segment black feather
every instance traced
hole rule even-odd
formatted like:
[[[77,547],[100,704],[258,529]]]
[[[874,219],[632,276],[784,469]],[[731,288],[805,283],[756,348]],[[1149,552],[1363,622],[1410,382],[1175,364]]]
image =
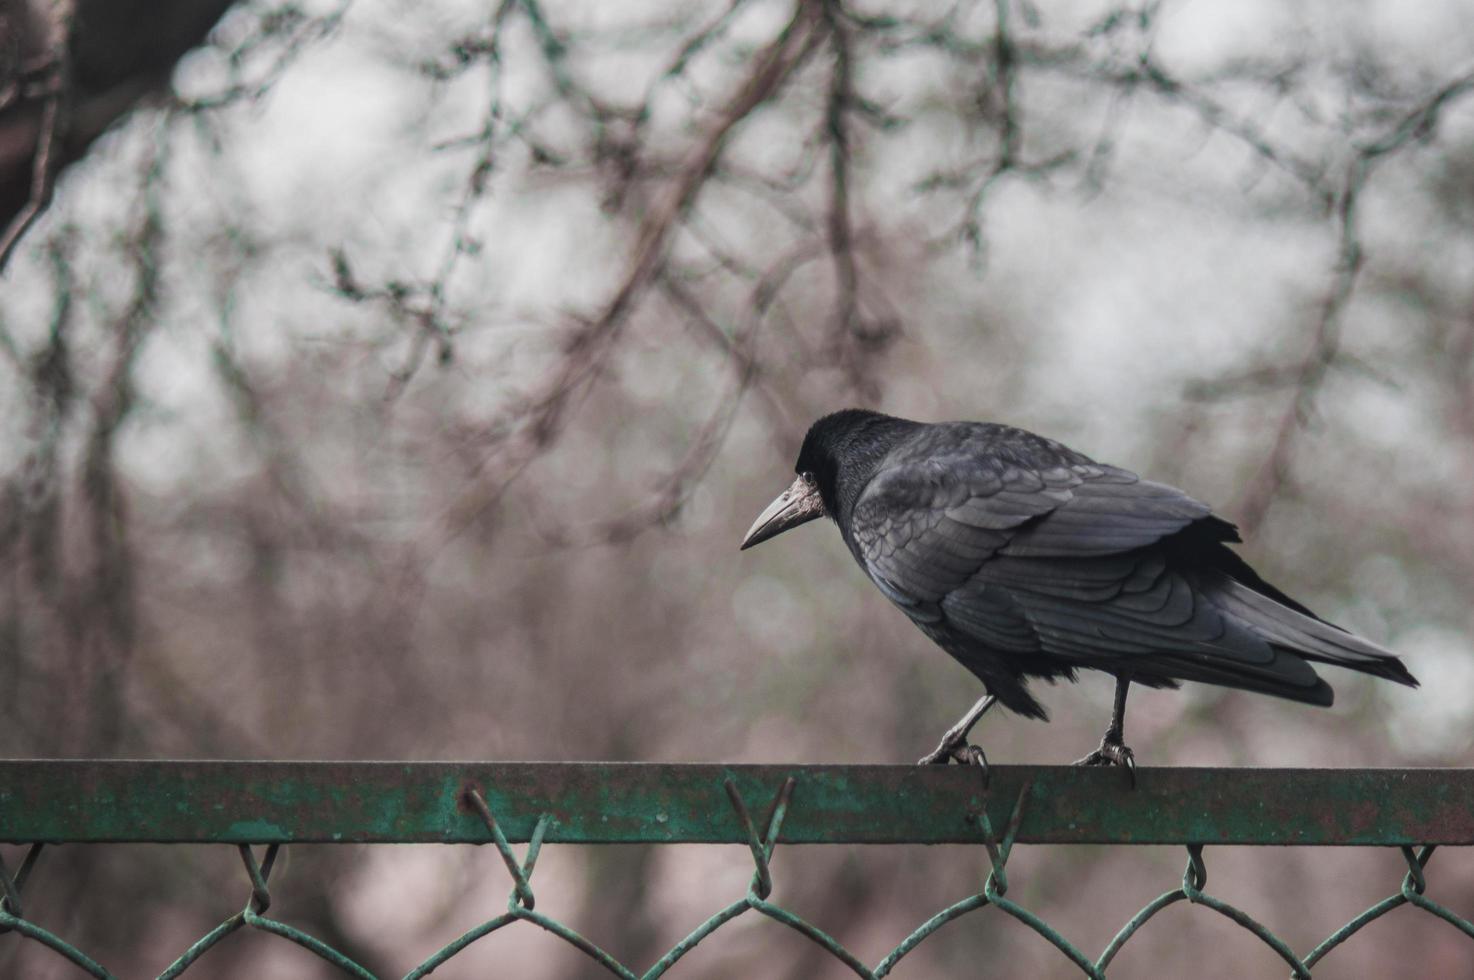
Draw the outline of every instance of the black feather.
[[[1414,686],[1418,683],[1394,654],[1320,619],[1255,573],[1227,544],[1240,539],[1234,526],[1182,491],[1094,461],[1056,442],[1006,425],[965,422],[924,424],[857,409],[820,418],[808,432],[796,469],[811,476],[850,550],[874,583],[933,640],[972,671],[1006,707],[1042,719],[1045,711],[1027,689],[1028,679],[1072,679],[1079,668],[1100,669],[1157,688],[1191,679],[1327,706],[1334,695],[1309,662],[1328,663]]]

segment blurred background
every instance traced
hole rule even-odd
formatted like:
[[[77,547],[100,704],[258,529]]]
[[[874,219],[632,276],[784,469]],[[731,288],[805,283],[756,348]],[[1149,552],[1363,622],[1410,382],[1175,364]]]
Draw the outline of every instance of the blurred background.
[[[926,752],[980,691],[867,583],[831,527],[817,524],[740,555],[741,532],[790,478],[799,439],[819,413],[858,404],[917,418],[1013,422],[1187,490],[1242,526],[1251,562],[1323,615],[1398,650],[1425,685],[1416,692],[1327,668],[1338,697],[1330,711],[1208,687],[1133,692],[1128,736],[1143,766],[1468,765],[1474,752],[1474,386],[1474,8],[1463,2],[882,3],[871,0],[197,2],[8,0],[0,6],[0,638],[6,756],[906,763]],[[505,905],[507,875],[489,848],[298,848],[273,883],[273,912],[392,976]],[[30,913],[122,975],[153,975],[245,899],[246,881],[230,848],[109,847],[49,850],[26,894]],[[747,887],[745,848],[553,848],[538,862],[538,905],[641,967]],[[872,962],[934,910],[980,889],[987,863],[978,848],[779,848],[775,895]],[[1401,881],[1396,851],[1209,849],[1212,892],[1251,911],[1302,952]],[[1181,875],[1184,854],[1167,848],[1019,848],[1009,895],[1091,950]],[[1282,976],[1283,963],[1223,918],[1178,904],[1131,942],[1111,976]],[[906,959],[896,976],[1073,977],[1062,957],[1018,923],[986,911],[949,926]],[[991,714],[976,732],[994,762],[1064,763],[1094,748],[1110,712],[1109,678],[1041,690],[1052,724]],[[1474,976],[1466,938],[1432,917],[1401,910],[1356,937],[1316,977]],[[674,976],[848,976],[778,924],[747,915],[702,944]],[[444,969],[445,976],[587,977],[587,961],[537,929],[519,926],[484,941]],[[307,952],[265,935],[236,935],[193,970],[211,978],[328,976]],[[1474,913],[1474,856],[1449,850],[1433,859],[1430,892],[1465,916]],[[35,944],[0,938],[0,976],[79,976]]]

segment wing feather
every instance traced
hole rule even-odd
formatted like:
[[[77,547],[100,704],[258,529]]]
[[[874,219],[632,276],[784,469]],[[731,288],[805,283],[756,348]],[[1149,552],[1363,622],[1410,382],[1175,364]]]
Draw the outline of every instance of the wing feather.
[[[964,584],[995,556],[1034,558],[1078,558],[1117,555],[1144,548],[1211,514],[1207,506],[1168,486],[1141,480],[1127,470],[1079,461],[1046,460],[1033,467],[985,455],[956,453],[895,461],[882,468],[856,501],[850,524],[852,547],[871,578],[885,581],[887,593],[903,595],[910,607],[935,603]]]
[[[1096,463],[1049,440],[1000,426],[946,424],[927,428],[924,437],[893,450],[839,521],[847,542],[867,573],[924,631],[981,677],[1013,709],[1042,717],[1044,711],[1019,683],[1022,676],[1071,677],[1075,668],[1090,667],[1130,675],[1152,686],[1173,686],[1177,680],[1199,680],[1329,705],[1332,694],[1304,656],[1414,683],[1399,662],[1384,650],[1322,622],[1260,580],[1220,542],[1239,540],[1232,525],[1214,516],[1207,505],[1172,487],[1141,479],[1129,471]],[[1194,562],[1182,563],[1185,547],[1225,552],[1215,578]]]

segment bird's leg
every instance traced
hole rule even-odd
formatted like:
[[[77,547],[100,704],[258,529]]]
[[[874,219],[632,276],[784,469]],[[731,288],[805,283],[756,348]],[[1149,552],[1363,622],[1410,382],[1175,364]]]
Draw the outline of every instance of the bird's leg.
[[[988,694],[978,700],[959,721],[946,732],[938,746],[933,752],[918,760],[918,765],[945,764],[954,760],[962,764],[974,762],[972,747],[967,745],[967,739],[971,730],[982,716],[990,709],[997,700],[995,696]]]
[[[1125,705],[1130,682],[1129,675],[1117,675],[1113,712],[1111,722],[1098,748],[1074,764],[1086,766],[1120,766],[1126,768],[1130,785],[1135,787],[1135,769],[1134,752],[1124,744],[1123,738]]]

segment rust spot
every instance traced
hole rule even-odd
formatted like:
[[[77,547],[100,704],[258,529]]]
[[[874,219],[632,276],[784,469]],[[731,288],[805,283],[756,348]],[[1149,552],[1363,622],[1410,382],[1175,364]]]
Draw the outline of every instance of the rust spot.
[[[1337,821],[1333,812],[1327,811],[1323,824],[1328,836],[1333,835],[1338,831],[1352,835],[1358,835],[1366,833],[1379,825],[1385,804],[1382,800],[1368,799],[1355,802],[1344,809],[1345,821]]]
[[[457,798],[457,811],[477,816],[477,811],[471,800],[471,793],[476,793],[485,798],[485,794],[480,784],[474,781],[468,781],[463,786]]]

